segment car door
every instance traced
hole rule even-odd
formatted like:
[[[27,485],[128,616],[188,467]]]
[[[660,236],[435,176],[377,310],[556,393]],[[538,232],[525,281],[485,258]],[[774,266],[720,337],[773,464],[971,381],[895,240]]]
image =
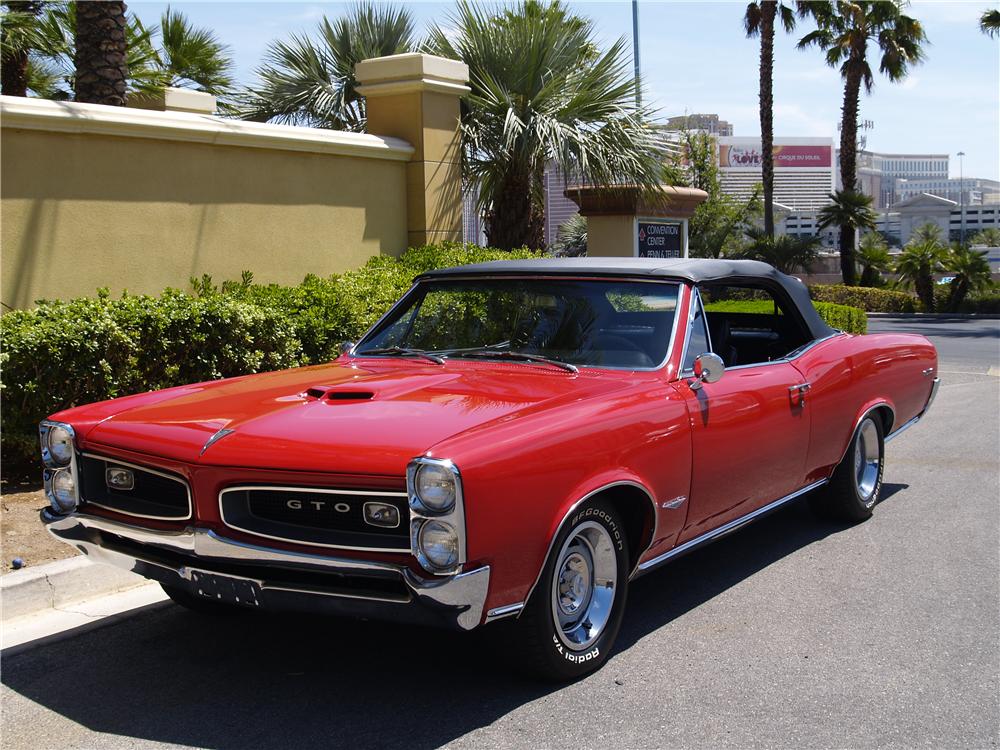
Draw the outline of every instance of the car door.
[[[700,293],[692,296],[679,390],[687,402],[692,438],[692,476],[686,525],[677,542],[682,543],[749,513],[800,488],[804,478],[804,467],[809,441],[808,389],[799,371],[785,360],[745,364],[728,368],[716,383],[700,383],[693,377],[692,364],[700,349],[711,351],[712,344]]]

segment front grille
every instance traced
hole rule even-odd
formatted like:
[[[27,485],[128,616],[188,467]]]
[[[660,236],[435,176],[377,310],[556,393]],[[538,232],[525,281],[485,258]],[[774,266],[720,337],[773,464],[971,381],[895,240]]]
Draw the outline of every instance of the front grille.
[[[409,551],[409,509],[405,493],[314,488],[246,486],[226,489],[220,494],[220,504],[224,522],[232,528],[268,538],[324,546],[346,548]],[[396,528],[375,527],[365,521],[364,506],[368,501],[393,505],[399,511],[400,523]]]
[[[186,481],[179,476],[107,458],[85,454],[78,465],[82,500],[93,505],[136,517],[166,520],[184,520],[191,517],[190,493]],[[130,489],[110,488],[107,479],[108,469],[122,469],[131,472],[134,482]]]

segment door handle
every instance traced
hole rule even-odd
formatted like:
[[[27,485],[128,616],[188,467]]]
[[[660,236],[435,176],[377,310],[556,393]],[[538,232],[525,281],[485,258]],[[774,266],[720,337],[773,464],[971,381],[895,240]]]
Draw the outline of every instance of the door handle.
[[[791,399],[798,395],[799,399],[798,403],[800,406],[804,406],[806,402],[806,393],[811,389],[811,384],[807,382],[806,383],[796,384],[788,388]]]

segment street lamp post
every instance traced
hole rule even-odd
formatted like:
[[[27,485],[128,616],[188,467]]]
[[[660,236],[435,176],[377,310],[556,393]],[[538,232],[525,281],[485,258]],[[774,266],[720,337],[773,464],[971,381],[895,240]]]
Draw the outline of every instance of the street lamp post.
[[[635,93],[635,100],[637,109],[641,107],[640,70],[640,61],[638,23],[638,0],[632,0],[633,47],[634,65]]]
[[[965,234],[965,224],[966,220],[965,211],[964,173],[964,152],[961,151],[957,153],[960,161],[960,244],[964,244]]]

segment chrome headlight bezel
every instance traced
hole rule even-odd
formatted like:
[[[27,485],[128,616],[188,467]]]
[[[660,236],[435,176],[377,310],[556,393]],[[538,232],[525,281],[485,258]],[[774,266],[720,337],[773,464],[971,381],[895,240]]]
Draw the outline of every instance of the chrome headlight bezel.
[[[452,575],[461,571],[463,565],[466,561],[466,536],[464,506],[464,497],[461,474],[453,462],[447,459],[422,457],[412,460],[407,468],[407,486],[408,500],[411,513],[410,529],[411,533],[411,551],[423,568],[434,575]],[[448,566],[439,566],[427,557],[421,545],[421,532],[425,524],[432,521],[439,521],[447,524],[454,529],[457,537],[456,547],[458,553],[455,562]],[[417,487],[417,473],[426,465],[446,470],[454,479],[454,499],[448,506],[438,509],[428,506],[420,497]]]
[[[39,424],[39,433],[43,463],[45,467],[43,474],[44,490],[52,511],[60,515],[71,513],[78,507],[81,501],[80,494],[79,477],[75,431],[70,424],[46,420]],[[64,430],[70,435],[72,443],[72,451],[68,461],[64,463],[59,462],[53,454],[50,448],[50,438],[52,431],[57,429]],[[72,502],[67,502],[56,498],[54,487],[54,482],[61,473],[67,473],[72,481],[73,487]]]

